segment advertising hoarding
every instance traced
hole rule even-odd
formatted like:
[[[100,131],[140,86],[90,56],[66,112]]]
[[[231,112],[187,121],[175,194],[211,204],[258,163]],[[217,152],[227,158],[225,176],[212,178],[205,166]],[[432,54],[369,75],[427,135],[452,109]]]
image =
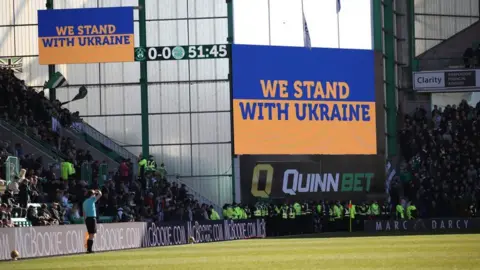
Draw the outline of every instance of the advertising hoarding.
[[[245,155],[240,157],[241,177],[241,195],[242,203],[254,203],[259,199],[276,199],[297,201],[312,200],[365,200],[368,193],[384,192],[384,179],[385,173],[383,156],[363,156],[359,155],[345,156],[285,156]]]
[[[479,83],[480,81],[480,70],[470,70],[467,69],[463,70],[455,70],[435,71],[413,72],[413,89],[419,92],[459,92],[480,91]]]
[[[468,218],[437,218],[435,219],[426,219],[404,220],[370,220],[364,221],[364,230],[369,233],[380,232],[399,233],[403,232],[420,233],[443,233],[480,232],[480,219]]]
[[[184,221],[155,223],[137,222],[98,224],[98,230],[94,245],[94,251],[109,251],[127,249],[177,245],[188,244],[189,237],[194,237],[197,243],[202,243],[266,237],[265,221],[261,219],[253,220],[238,220],[198,221],[188,222]],[[22,258],[31,258],[75,254],[87,252],[85,246],[88,236],[85,225],[46,226],[15,228],[0,228],[0,260],[10,260],[10,251],[17,250]]]

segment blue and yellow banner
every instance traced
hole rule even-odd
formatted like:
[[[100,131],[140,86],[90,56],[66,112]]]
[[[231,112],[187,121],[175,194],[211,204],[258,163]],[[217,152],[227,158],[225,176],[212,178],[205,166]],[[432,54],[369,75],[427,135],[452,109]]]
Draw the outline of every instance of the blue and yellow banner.
[[[133,7],[116,7],[114,8],[93,8],[77,9],[43,10],[38,10],[38,33],[39,55],[39,63],[43,65],[54,64],[67,64],[90,63],[113,62],[130,62],[134,61],[134,18]]]
[[[233,45],[232,53],[234,136],[235,154],[283,154],[290,155],[313,154],[324,155],[377,154],[374,73],[374,52],[369,50],[358,50],[340,49],[288,47],[248,45]]]

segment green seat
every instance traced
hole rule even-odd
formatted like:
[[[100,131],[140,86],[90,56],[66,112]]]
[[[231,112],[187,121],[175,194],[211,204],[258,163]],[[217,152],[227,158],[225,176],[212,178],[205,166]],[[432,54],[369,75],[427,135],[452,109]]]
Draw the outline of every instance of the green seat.
[[[69,220],[71,221],[71,224],[84,224],[84,218],[81,217],[77,219],[73,219]]]
[[[112,223],[114,219],[114,217],[112,216],[101,216],[98,219],[100,224],[101,223]]]
[[[12,220],[13,224],[17,227],[31,227],[32,225],[30,221],[29,221],[25,218],[12,218]]]

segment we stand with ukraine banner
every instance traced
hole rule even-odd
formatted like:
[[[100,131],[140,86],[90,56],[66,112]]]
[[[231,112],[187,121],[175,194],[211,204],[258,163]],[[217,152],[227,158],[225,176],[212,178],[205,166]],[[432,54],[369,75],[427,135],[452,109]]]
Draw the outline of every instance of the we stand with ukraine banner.
[[[114,8],[94,8],[76,9],[42,10],[38,10],[38,33],[39,55],[39,63],[43,65],[52,64],[100,63],[101,62],[134,62],[134,36],[133,7],[116,7]]]
[[[233,101],[235,154],[253,154],[300,155],[304,154],[329,155],[338,155],[353,154],[368,155],[377,153],[374,72],[374,52],[369,50],[313,48],[311,50],[299,47],[261,46],[253,45],[232,45]]]

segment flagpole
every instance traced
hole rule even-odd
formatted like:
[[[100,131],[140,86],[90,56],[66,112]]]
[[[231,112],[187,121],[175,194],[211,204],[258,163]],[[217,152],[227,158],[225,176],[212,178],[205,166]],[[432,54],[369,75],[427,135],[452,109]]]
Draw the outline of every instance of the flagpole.
[[[270,6],[271,8],[270,4],[270,0],[268,0],[268,27],[269,31],[268,29],[269,33],[269,45],[272,45],[271,38],[271,21]]]
[[[302,14],[303,21],[302,21],[303,23],[302,27],[305,28],[305,26],[304,24],[306,19],[305,20],[304,5],[304,0],[301,0],[301,4]],[[304,30],[304,46],[305,44],[305,29]]]
[[[339,16],[339,12],[337,12],[337,25],[338,41],[338,48],[340,48],[340,26],[339,21],[340,23]]]
[[[350,199],[349,203],[348,207],[349,205],[349,231],[351,234],[352,230],[352,209],[351,211],[352,207],[352,203]]]

